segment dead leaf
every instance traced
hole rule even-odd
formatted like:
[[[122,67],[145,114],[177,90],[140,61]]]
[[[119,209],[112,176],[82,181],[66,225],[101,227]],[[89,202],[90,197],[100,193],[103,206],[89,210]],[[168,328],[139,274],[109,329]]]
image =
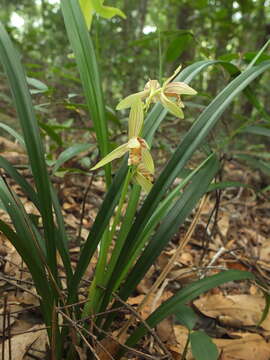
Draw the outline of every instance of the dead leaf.
[[[28,351],[32,354],[40,357],[41,353],[40,352],[41,351],[46,351],[47,335],[45,330],[36,331],[39,329],[43,329],[44,325],[36,325],[31,328],[33,332],[29,332],[22,334],[14,336],[11,339],[12,359],[20,360],[25,359],[30,359],[30,357],[25,357]],[[5,355],[7,360],[8,354],[9,343],[7,339],[4,344]],[[38,353],[33,350],[30,350],[32,346],[38,349],[39,351]],[[4,360],[1,355],[0,360]]]
[[[100,360],[111,360],[117,353],[119,349],[119,343],[111,338],[105,338],[96,344],[96,353]]]
[[[228,232],[230,221],[230,213],[227,212],[223,212],[222,215],[218,221],[218,226],[220,231],[224,238],[226,237]]]
[[[174,345],[176,344],[176,340],[175,335],[173,329],[173,323],[172,318],[167,318],[162,321],[156,326],[156,331],[158,336],[163,343],[169,344]]]
[[[181,325],[174,325],[173,327],[174,331],[174,335],[176,340],[176,345],[171,345],[168,347],[169,351],[170,351],[174,354],[174,353],[179,355],[183,354],[184,349],[188,338],[188,329],[185,327]],[[192,354],[191,356],[191,352],[189,349],[187,356],[187,360],[193,359]],[[177,358],[175,354],[174,356],[173,354],[174,358]],[[180,359],[181,359],[180,355],[179,358]]]
[[[243,333],[234,333],[235,336],[239,336],[239,339],[212,339],[215,344],[217,345],[220,352],[221,353],[220,360],[270,360],[270,344],[266,343],[263,337],[257,334]]]
[[[224,296],[221,294],[213,295],[203,297],[195,301],[194,304],[202,313],[210,317],[217,318],[223,324],[236,327],[249,326],[256,326],[260,320],[265,305],[265,301],[263,297],[258,295],[243,295],[245,294]],[[266,330],[270,330],[270,313],[261,325]]]

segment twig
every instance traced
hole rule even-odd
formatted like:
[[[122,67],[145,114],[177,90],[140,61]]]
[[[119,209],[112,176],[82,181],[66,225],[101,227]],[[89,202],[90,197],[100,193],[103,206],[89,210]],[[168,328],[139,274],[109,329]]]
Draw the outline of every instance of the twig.
[[[9,360],[12,360],[12,356],[11,339],[11,334],[10,336],[11,329],[10,314],[10,310],[8,307],[7,312],[7,320],[8,326],[7,330],[8,342],[8,346]]]
[[[199,219],[202,210],[206,202],[207,198],[206,195],[202,200],[200,205],[192,222],[183,240],[180,244],[179,246],[170,260],[164,268],[158,278],[152,286],[143,300],[139,306],[137,310],[138,312],[142,309],[145,304],[149,299],[152,294],[156,292],[161,283],[165,280],[169,272],[170,272],[174,265],[176,260],[179,256],[181,252],[186,245],[189,241],[193,234]],[[119,334],[121,335],[125,334],[129,327],[132,323],[134,321],[134,317],[131,317],[125,326],[121,329]]]
[[[89,183],[83,197],[82,207],[80,219],[79,229],[77,239],[77,240],[80,245],[81,239],[81,235],[83,222],[85,211],[86,202],[87,196],[91,188],[93,181],[94,177],[93,173],[90,179]]]
[[[7,277],[0,274],[0,279],[4,280],[8,283],[16,287],[17,287],[23,291],[30,293],[32,295],[40,300],[41,300],[41,297],[37,294],[36,294],[33,292],[14,282],[15,281],[17,281],[19,280],[15,280],[13,281],[8,279],[9,278],[5,278]]]
[[[67,321],[71,323],[72,327],[76,329],[76,330],[87,345],[96,359],[99,360],[101,360],[97,354],[96,354],[95,350],[82,333],[79,328],[79,327],[75,321],[73,320],[63,312],[62,311],[58,309],[59,313],[61,313],[61,314]]]
[[[3,318],[2,335],[3,336],[2,349],[2,360],[5,360],[5,344],[6,332],[5,334],[6,326],[6,317],[7,301],[7,296],[5,296],[4,299],[3,316],[2,314]]]
[[[133,315],[133,320],[135,317],[139,319],[140,321],[145,327],[148,331],[154,338],[157,342],[166,355],[167,355],[168,359],[172,359],[172,357],[170,353],[166,347],[163,343],[159,338],[155,332],[147,323],[139,314],[134,308],[122,300],[116,293],[112,293],[113,296],[121,303],[128,308]],[[119,336],[123,336],[121,330],[119,333]]]
[[[132,354],[145,359],[154,360],[168,359],[168,355],[163,356],[159,357],[154,356],[143,353],[130,347],[125,344],[119,343],[121,342],[117,339],[116,339],[111,335],[107,332],[100,328],[95,324],[93,324],[93,325],[97,330],[105,335],[111,339],[119,344],[119,346],[125,349]],[[82,329],[88,333],[88,330],[84,328],[82,328]]]

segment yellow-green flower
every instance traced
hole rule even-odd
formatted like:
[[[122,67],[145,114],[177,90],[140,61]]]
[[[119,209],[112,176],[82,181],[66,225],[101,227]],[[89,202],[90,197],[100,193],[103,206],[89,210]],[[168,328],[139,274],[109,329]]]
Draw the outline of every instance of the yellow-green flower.
[[[122,157],[125,153],[129,153],[128,164],[129,166],[133,165],[135,167],[134,176],[134,181],[138,183],[147,192],[149,192],[152,186],[152,183],[154,171],[154,165],[152,157],[150,153],[148,144],[140,135],[143,125],[144,116],[143,109],[143,104],[139,98],[132,103],[129,117],[129,121],[128,142],[118,147],[106,156],[94,166],[91,170],[95,170],[118,158]]]
[[[161,87],[157,80],[149,80],[145,86],[144,90],[140,92],[131,95],[127,97],[120,102],[117,107],[118,110],[128,108],[137,100],[145,101],[145,108],[148,109],[150,103],[154,103],[159,101],[168,111],[177,117],[181,118],[185,117],[182,109],[184,105],[181,99],[180,95],[195,95],[197,92],[187,84],[183,82],[169,82],[180,72],[181,66],[179,66],[171,77],[166,80]]]
[[[126,18],[126,16],[120,9],[113,7],[105,6],[103,5],[104,1],[105,0],[80,0],[80,4],[88,29],[90,29],[92,21],[93,14],[96,13],[102,17],[108,19],[109,19],[117,15],[123,17],[121,18]]]

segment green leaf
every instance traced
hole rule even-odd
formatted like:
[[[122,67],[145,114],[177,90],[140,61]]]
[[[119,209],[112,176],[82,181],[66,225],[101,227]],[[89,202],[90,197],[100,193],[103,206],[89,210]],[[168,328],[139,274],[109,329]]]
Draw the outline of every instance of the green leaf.
[[[249,64],[246,69],[248,69],[250,68],[260,61],[265,60],[269,60],[270,58],[269,56],[263,57],[263,53],[266,49],[268,46],[270,42],[270,39],[269,39],[256,54],[252,59],[252,60]]]
[[[35,232],[31,222],[22,205],[14,193],[13,195],[7,187],[4,181],[0,177],[0,197],[8,213],[12,220],[16,233],[7,225],[2,221],[0,221],[0,229],[8,238],[17,250],[28,267],[35,283],[38,293],[42,298],[42,310],[46,324],[50,325],[51,321],[51,314],[53,303],[54,292],[50,286],[47,277],[41,258],[47,258],[39,238],[35,236],[38,234]]]
[[[83,152],[87,151],[91,146],[91,144],[87,143],[85,144],[76,144],[68,148],[61,153],[56,161],[52,171],[54,174],[59,168],[64,163],[80,153]]]
[[[107,193],[99,211],[96,217],[88,237],[81,252],[79,260],[73,277],[72,284],[70,289],[70,293],[69,302],[72,303],[77,292],[77,288],[84,273],[88,265],[90,260],[95,252],[99,242],[108,224],[113,213],[113,211],[118,202],[120,196],[119,187],[120,189],[127,173],[127,157],[123,160],[122,165],[119,170],[115,176],[111,185]]]
[[[84,16],[85,21],[88,29],[92,28],[91,27],[92,20],[93,14],[93,6],[91,1],[89,0],[79,0],[82,12]]]
[[[210,184],[209,189],[208,187],[208,192],[209,192],[217,190],[222,190],[228,188],[237,188],[239,187],[250,188],[248,187],[253,188],[250,185],[239,182],[232,182],[234,181],[229,182],[229,181],[227,182],[223,181],[225,182],[214,183]]]
[[[72,49],[74,52],[83,87],[87,105],[93,122],[97,138],[98,145],[102,158],[106,156],[110,151],[108,136],[108,127],[106,119],[106,113],[98,65],[92,41],[87,29],[80,7],[78,0],[69,1],[65,0],[61,0],[61,7],[67,32]],[[110,163],[105,166],[106,181],[109,186],[111,180]]]
[[[212,341],[212,340],[205,332],[199,331],[193,331],[190,335],[190,340],[192,352],[193,355],[196,360],[217,360],[219,355],[219,353],[217,347]]]
[[[174,315],[175,315],[176,322],[177,322],[185,326],[191,331],[194,327],[197,321],[197,316],[193,310],[193,309],[185,305],[180,305]]]
[[[1,128],[7,132],[14,137],[15,137],[15,138],[20,144],[24,149],[25,147],[25,143],[22,136],[17,132],[14,130],[9,126],[5,124],[0,122],[0,128]]]
[[[265,306],[260,320],[258,324],[256,325],[259,326],[260,326],[267,317],[269,313],[270,305],[270,295],[268,293],[264,292],[265,302]]]
[[[125,14],[119,9],[114,7],[104,6],[103,5],[103,0],[80,0],[80,2],[81,8],[85,18],[86,24],[89,30],[91,26],[93,13],[95,12],[102,17],[109,19],[117,15],[123,18],[126,18]]]
[[[56,248],[52,209],[52,203],[50,189],[50,183],[46,166],[45,157],[38,126],[25,76],[17,51],[15,50],[7,33],[0,23],[0,59],[3,65],[9,81],[13,97],[14,102],[20,122],[29,159],[37,191],[44,230],[48,259],[48,265],[55,279],[57,279]]]
[[[57,143],[57,145],[61,146],[63,145],[62,140],[59,134],[55,131],[53,126],[50,125],[45,123],[46,122],[39,121],[39,125],[46,133],[51,139]]]
[[[241,130],[241,132],[253,134],[264,136],[270,137],[270,129],[269,127],[259,126],[247,126]]]
[[[182,289],[175,295],[166,301],[151,314],[146,320],[147,324],[152,328],[156,326],[160,322],[167,317],[175,313],[181,304],[183,305],[195,299],[200,295],[210,290],[227,282],[239,280],[254,279],[254,275],[251,273],[243,271],[232,270],[228,270],[204,279],[196,281]],[[144,324],[140,324],[139,326],[132,334],[127,340],[126,345],[133,347],[148,331]]]
[[[39,209],[39,200],[36,193],[32,187],[25,179],[15,168],[14,166],[7,161],[4,157],[0,156],[0,167],[4,169],[15,182],[20,185],[26,196],[29,197],[35,206]]]
[[[237,154],[233,156],[238,159],[243,160],[249,165],[253,168],[259,170],[267,175],[269,175],[270,173],[270,164],[255,157],[245,154]]]
[[[33,89],[29,91],[33,94],[35,94],[47,92],[49,90],[46,84],[45,84],[39,80],[34,78],[28,77],[26,78],[28,85],[29,85],[35,88],[33,91]]]

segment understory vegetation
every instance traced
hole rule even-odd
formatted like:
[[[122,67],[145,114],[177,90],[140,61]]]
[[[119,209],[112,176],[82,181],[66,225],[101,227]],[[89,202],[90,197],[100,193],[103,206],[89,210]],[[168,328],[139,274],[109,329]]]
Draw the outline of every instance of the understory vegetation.
[[[270,122],[268,97],[270,60],[269,51],[269,12],[267,0],[225,1],[198,0],[194,1],[118,1],[86,0],[36,1],[28,5],[15,0],[1,6],[0,43],[1,80],[0,95],[0,143],[2,150],[0,157],[0,245],[2,328],[2,359],[22,359],[31,356],[40,359],[190,359],[201,360],[232,359],[249,359],[256,352],[259,360],[269,359],[269,282],[269,148]]]

